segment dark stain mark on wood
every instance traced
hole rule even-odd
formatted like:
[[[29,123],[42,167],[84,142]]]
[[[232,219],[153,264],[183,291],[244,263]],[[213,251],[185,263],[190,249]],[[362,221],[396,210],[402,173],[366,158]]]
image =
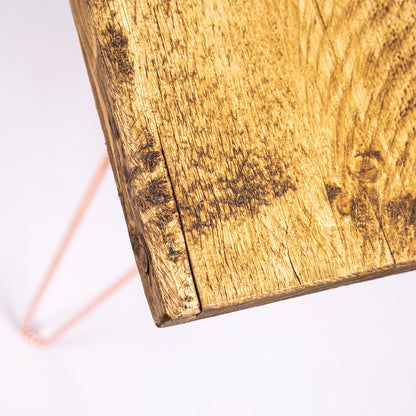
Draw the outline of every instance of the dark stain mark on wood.
[[[370,207],[367,200],[360,196],[351,196],[336,185],[330,184],[325,184],[328,199],[332,207],[336,209],[342,216],[351,216],[351,219],[355,222],[359,229],[363,230],[368,222],[371,221],[372,215],[371,217]],[[375,205],[378,206],[378,197],[376,196]]]
[[[325,184],[326,191],[329,202],[332,204],[332,203],[337,196],[341,193],[341,188],[335,185],[331,184]]]
[[[174,215],[176,214],[176,210],[167,208],[162,212],[160,213],[155,222],[155,225],[161,230],[165,230],[167,225],[174,219]]]
[[[120,139],[120,134],[117,125],[113,116],[109,115],[108,116],[108,121],[113,139],[116,141]]]
[[[168,182],[165,177],[157,177],[159,178],[152,179],[144,190],[143,193],[143,198],[146,203],[146,207],[149,208],[153,206],[158,205],[164,204],[168,202],[172,199],[171,195],[169,191]]]
[[[169,241],[167,245],[168,249],[168,253],[170,257],[175,263],[182,257],[184,253],[183,251],[176,248],[175,247],[175,243],[173,239]]]
[[[142,158],[143,168],[147,171],[153,172],[159,163],[161,159],[161,156],[159,151],[149,150],[143,154]]]
[[[288,191],[296,191],[296,183],[288,172],[288,164],[271,155],[263,156],[252,150],[236,148],[230,158],[234,165],[233,170],[222,175],[215,172],[215,182],[203,184],[202,189],[204,198],[192,204],[181,205],[181,209],[185,210],[192,218],[191,225],[187,228],[187,232],[195,230],[199,233],[203,233],[206,227],[212,227],[217,221],[221,221],[258,214],[262,206],[267,206],[277,198],[283,197]],[[197,165],[208,174],[212,174],[212,167],[203,163],[210,159],[206,157],[198,158]],[[201,188],[201,183],[196,184],[191,183],[188,189]],[[199,152],[210,154],[208,150],[199,149]],[[218,197],[215,195],[223,195]]]
[[[134,174],[138,174],[139,165],[143,172],[148,172],[153,173],[157,167],[162,161],[162,156],[160,150],[156,146],[155,140],[150,132],[146,126],[141,132],[136,140],[142,143],[138,146],[138,150],[134,154],[134,159],[137,164],[137,172],[134,172]]]
[[[115,65],[115,69],[117,77],[120,81],[127,82],[131,82],[134,71],[133,64],[129,55],[128,42],[128,38],[121,27],[116,27],[114,23],[110,21],[105,27],[105,29],[102,33],[102,38],[104,39],[104,43],[102,46],[103,53],[110,63],[111,65]]]
[[[405,163],[407,159],[409,151],[409,140],[407,140],[405,144],[403,152],[401,154],[396,163],[396,166],[403,166]],[[413,126],[412,133],[413,137],[416,136],[416,128],[414,127]]]
[[[416,198],[412,197],[412,196],[409,192],[405,197],[396,199],[391,201],[386,205],[386,209],[389,216],[391,220],[395,225],[400,227],[399,229],[402,231],[408,232],[411,226],[416,227]]]
[[[365,231],[369,232],[369,226],[372,222],[373,218],[369,205],[363,198],[359,197],[355,197],[351,199],[350,206],[350,212],[351,218],[355,223],[357,227],[360,231],[364,233]]]
[[[356,157],[374,158],[379,161],[383,161],[383,158],[380,151],[369,150],[364,152],[356,154]]]
[[[361,182],[370,182],[374,183],[377,179],[380,168],[380,165],[383,161],[380,151],[369,150],[364,152],[356,154],[357,162],[354,170],[358,180]]]

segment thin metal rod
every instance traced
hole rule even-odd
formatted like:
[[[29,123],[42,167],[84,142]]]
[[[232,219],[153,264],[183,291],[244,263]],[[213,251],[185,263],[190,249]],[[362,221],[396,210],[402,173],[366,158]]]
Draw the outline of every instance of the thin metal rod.
[[[71,240],[100,185],[109,166],[109,160],[106,153],[95,172],[90,183],[58,248],[48,268],[34,297],[20,326],[20,330],[23,336],[30,341],[38,345],[46,345],[51,343],[72,327],[104,300],[110,296],[134,276],[138,273],[135,265],[124,274],[101,294],[89,303],[48,337],[42,338],[29,328],[41,300]]]

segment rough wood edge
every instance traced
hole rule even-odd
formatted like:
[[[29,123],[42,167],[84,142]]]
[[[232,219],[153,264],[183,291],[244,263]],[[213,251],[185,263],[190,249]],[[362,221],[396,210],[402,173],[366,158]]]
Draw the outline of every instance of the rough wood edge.
[[[76,26],[80,43],[94,97],[97,110],[106,141],[107,149],[117,186],[119,196],[126,221],[134,254],[146,296],[155,324],[159,327],[169,326],[192,321],[200,311],[199,301],[194,282],[194,295],[192,301],[198,306],[179,308],[172,313],[172,310],[168,310],[167,306],[175,302],[174,293],[170,292],[168,300],[160,287],[159,280],[165,278],[155,273],[152,261],[148,262],[148,270],[144,270],[140,256],[140,248],[143,247],[149,260],[152,256],[152,247],[147,246],[146,233],[140,215],[140,210],[135,208],[131,205],[126,191],[127,187],[123,185],[123,167],[124,156],[118,152],[114,143],[114,133],[117,129],[112,122],[114,120],[113,109],[108,96],[107,88],[103,81],[105,77],[100,76],[99,53],[93,31],[91,22],[88,22],[88,9],[86,0],[70,0],[72,12]],[[165,179],[171,184],[168,174]],[[177,227],[182,230],[181,224]]]
[[[221,305],[211,305],[203,307],[201,312],[196,317],[197,320],[224,314],[253,307],[260,306],[279,301],[319,292],[356,283],[363,282],[410,271],[416,270],[416,261],[415,259],[394,265],[383,266],[369,270],[365,270],[347,275],[314,282],[308,285],[298,286],[273,293],[269,293],[265,295],[260,295],[257,297],[248,297],[243,299],[239,299],[232,303]]]

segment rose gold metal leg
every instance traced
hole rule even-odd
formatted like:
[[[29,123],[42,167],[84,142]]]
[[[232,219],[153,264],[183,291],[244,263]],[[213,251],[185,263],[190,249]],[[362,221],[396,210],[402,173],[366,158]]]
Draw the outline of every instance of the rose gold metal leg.
[[[137,267],[133,266],[101,294],[89,303],[71,318],[46,338],[42,338],[30,329],[30,325],[37,308],[53,276],[58,265],[94,196],[109,166],[109,161],[107,153],[103,158],[96,171],[63,238],[52,260],[30,305],[22,323],[20,326],[20,330],[24,337],[34,344],[43,346],[53,342],[83,318],[97,306],[111,295],[134,276],[137,275]]]

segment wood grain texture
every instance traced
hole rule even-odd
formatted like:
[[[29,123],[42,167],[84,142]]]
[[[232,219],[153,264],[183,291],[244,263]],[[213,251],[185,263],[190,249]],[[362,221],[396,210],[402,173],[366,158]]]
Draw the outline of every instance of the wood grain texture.
[[[141,270],[143,283],[156,323],[161,327],[413,268],[416,262],[416,178],[415,100],[416,6],[415,1],[345,0],[238,0],[71,0],[73,11],[102,122],[136,257],[143,246],[150,259],[149,273]]]

